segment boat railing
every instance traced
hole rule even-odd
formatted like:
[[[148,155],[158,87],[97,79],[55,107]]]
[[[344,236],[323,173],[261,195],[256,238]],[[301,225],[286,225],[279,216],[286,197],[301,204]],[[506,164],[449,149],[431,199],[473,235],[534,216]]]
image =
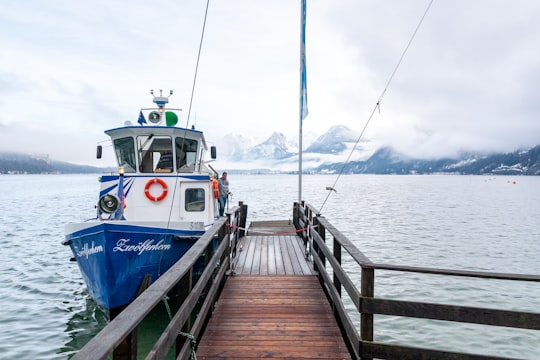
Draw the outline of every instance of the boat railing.
[[[80,350],[71,359],[106,359],[112,354],[114,359],[137,359],[137,328],[150,312],[164,301],[170,314],[170,321],[147,355],[146,359],[164,359],[174,346],[177,358],[182,359],[188,358],[193,350],[192,346],[200,334],[213,308],[230,267],[234,249],[245,228],[247,206],[240,203],[226,212],[226,217],[221,218],[187,251],[185,255],[164,274],[151,285],[113,319]],[[195,274],[194,267],[201,258],[205,258],[206,265],[202,274]]]
[[[311,253],[315,269],[317,270],[320,282],[331,304],[350,352],[360,359],[382,358],[387,359],[415,359],[426,358],[449,359],[505,359],[500,357],[407,346],[374,341],[374,314],[413,318],[439,320],[463,323],[487,325],[520,329],[540,330],[540,313],[491,309],[487,308],[430,303],[419,301],[408,301],[376,297],[374,290],[377,270],[407,273],[417,273],[446,276],[504,280],[526,282],[540,282],[540,275],[511,274],[461,270],[453,270],[374,263],[312,206],[303,202],[294,204],[293,222],[306,247]],[[351,272],[348,263],[347,273],[341,265],[345,255],[355,268]],[[342,293],[343,288],[353,305],[348,307],[343,300]],[[351,277],[353,273],[360,276],[360,284],[355,283]],[[327,236],[332,238],[331,245],[327,244]],[[358,327],[352,319],[360,319]],[[410,334],[414,333],[415,329],[410,329]]]

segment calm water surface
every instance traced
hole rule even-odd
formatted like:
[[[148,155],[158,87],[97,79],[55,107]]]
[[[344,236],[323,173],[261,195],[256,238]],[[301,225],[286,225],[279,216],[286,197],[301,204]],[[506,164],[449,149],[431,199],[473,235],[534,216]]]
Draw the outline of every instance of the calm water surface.
[[[393,264],[512,273],[540,274],[540,177],[425,176],[384,176],[354,175],[341,177],[335,187],[337,191],[325,201],[328,192],[325,187],[334,185],[336,176],[303,176],[303,199],[317,208],[373,261]],[[98,188],[97,175],[0,176],[0,184],[4,190],[0,203],[1,256],[0,269],[0,359],[66,359],[89,340],[106,322],[105,316],[89,298],[76,264],[69,261],[71,254],[68,248],[61,245],[64,224],[93,217]],[[433,276],[379,271],[377,275],[376,295],[394,298],[540,312],[540,284]],[[466,325],[376,316],[375,340],[530,359],[536,359],[540,351],[540,333],[536,331],[513,330],[474,325]],[[248,221],[291,218],[293,202],[298,199],[298,184],[296,176],[280,175],[252,176],[229,174],[234,203],[241,200],[248,205]],[[359,285],[359,272],[354,263],[345,259],[344,265]]]

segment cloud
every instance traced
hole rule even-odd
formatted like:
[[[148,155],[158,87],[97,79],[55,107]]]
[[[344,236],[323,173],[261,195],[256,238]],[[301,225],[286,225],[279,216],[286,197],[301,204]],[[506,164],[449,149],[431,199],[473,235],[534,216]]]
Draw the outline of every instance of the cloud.
[[[277,130],[289,136],[298,130],[299,50],[299,3],[286,0],[261,1],[235,0],[210,4],[192,106],[189,110],[195,69],[206,3],[193,0],[177,2],[171,0],[133,1],[128,5],[103,0],[87,3],[58,0],[51,2],[13,2],[0,13],[0,40],[3,44],[0,95],[1,147],[21,147],[32,152],[49,153],[60,161],[79,157],[80,162],[93,162],[94,145],[104,139],[103,130],[119,126],[126,120],[136,121],[139,108],[151,105],[150,89],[175,90],[170,104],[184,108],[180,124],[189,126],[194,123],[206,133],[209,141],[235,131],[261,140]],[[540,32],[540,4],[531,0],[512,2],[498,0],[434,2],[387,90],[367,129],[366,136],[378,144],[391,146],[407,154],[429,156],[451,155],[461,151],[507,151],[540,143],[538,88],[540,81],[540,49],[536,45]],[[321,134],[333,125],[343,124],[359,132],[365,125],[429,1],[340,1],[308,0],[307,37],[308,100],[310,113],[304,122],[304,131]]]

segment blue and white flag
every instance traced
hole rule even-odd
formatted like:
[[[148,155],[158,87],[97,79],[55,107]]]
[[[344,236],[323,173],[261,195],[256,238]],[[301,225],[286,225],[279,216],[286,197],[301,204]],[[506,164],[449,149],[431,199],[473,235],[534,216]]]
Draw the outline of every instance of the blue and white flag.
[[[300,43],[301,41],[300,52],[300,124],[303,120],[308,114],[307,99],[307,88],[306,65],[305,36],[306,20],[306,0],[301,0],[301,36]]]
[[[139,115],[138,122],[142,127],[142,125],[147,123],[147,122],[141,110]]]

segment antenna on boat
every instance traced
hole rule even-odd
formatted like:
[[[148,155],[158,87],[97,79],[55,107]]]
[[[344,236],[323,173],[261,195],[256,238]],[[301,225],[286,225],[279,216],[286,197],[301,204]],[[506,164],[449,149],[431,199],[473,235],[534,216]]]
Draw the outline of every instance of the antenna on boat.
[[[169,96],[163,96],[163,91],[162,89],[158,90],[160,91],[160,95],[158,96],[154,96],[154,95],[154,91],[155,90],[151,89],[150,94],[155,97],[153,98],[153,102],[157,105],[160,113],[163,113],[165,105],[169,102],[169,97],[173,95],[173,90],[169,90]]]

